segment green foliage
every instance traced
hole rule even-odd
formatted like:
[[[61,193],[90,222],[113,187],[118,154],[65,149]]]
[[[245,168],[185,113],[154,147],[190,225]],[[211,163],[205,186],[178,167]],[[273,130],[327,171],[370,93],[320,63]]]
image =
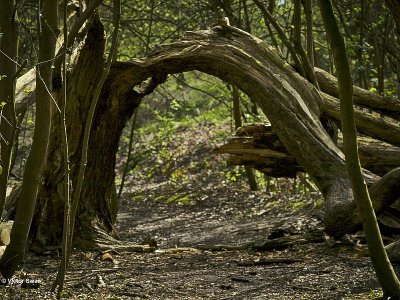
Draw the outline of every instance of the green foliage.
[[[234,167],[226,173],[226,178],[227,180],[232,182],[236,182],[243,176],[242,171],[242,167],[238,166],[236,166]]]
[[[369,295],[372,299],[376,299],[382,297],[383,295],[382,291],[380,290],[375,290],[371,289],[369,293]]]
[[[150,1],[123,1],[122,6],[121,34],[118,60],[128,60],[135,57],[141,57],[147,54],[151,48],[162,43],[167,43],[180,37],[188,30],[195,30],[204,28],[206,24],[210,24],[218,18],[215,7],[207,2],[191,0],[187,1],[167,1],[154,0]],[[105,5],[102,13],[106,21],[110,13]],[[109,23],[107,27],[111,27]]]
[[[177,202],[183,204],[193,204],[196,202],[192,201],[192,198],[190,194],[176,194],[166,199],[167,202],[170,203]]]
[[[353,294],[354,295],[344,297],[343,300],[356,300],[363,299],[367,300],[368,299],[375,300],[379,300],[383,299],[383,294],[381,290],[374,289],[370,289],[370,291],[368,292],[363,293],[355,295]]]
[[[189,157],[191,153],[199,153],[203,158],[211,154],[207,153],[212,150],[215,144],[226,140],[230,133],[230,126],[231,120],[229,108],[225,100],[229,95],[228,91],[215,85],[209,76],[191,73],[180,77],[179,81],[171,78],[141,105],[134,150],[129,167],[136,180],[168,180],[173,184],[180,185],[189,183],[198,168],[212,169],[210,160],[199,160]],[[121,150],[128,141],[129,132],[124,132],[121,142]],[[188,82],[194,85],[197,90],[181,86]],[[223,159],[219,166],[224,167]],[[207,90],[206,94],[199,90]],[[219,130],[221,126],[225,130]],[[200,83],[196,84],[195,79]]]
[[[130,172],[130,177],[134,184],[141,184],[165,182],[176,188],[182,188],[191,186],[201,180],[206,182],[214,177],[223,186],[248,187],[247,178],[243,166],[226,166],[225,157],[212,155],[211,151],[217,146],[226,142],[234,130],[231,113],[231,94],[229,87],[206,75],[195,72],[191,72],[170,78],[164,85],[160,87],[141,104],[137,127],[135,133],[134,152],[128,165]],[[261,188],[272,194],[299,192],[306,194],[315,194],[315,190],[311,188],[304,175],[295,180],[270,178],[259,172],[255,171],[258,182]],[[252,103],[245,95],[240,94],[244,116],[247,122],[266,121],[265,116],[256,116],[252,114],[249,108]],[[129,140],[129,132],[125,131],[121,140],[121,152]],[[178,195],[178,202],[190,202],[193,197]],[[306,202],[304,199],[290,206],[299,208]],[[176,199],[170,199],[160,196],[156,200],[172,202]]]

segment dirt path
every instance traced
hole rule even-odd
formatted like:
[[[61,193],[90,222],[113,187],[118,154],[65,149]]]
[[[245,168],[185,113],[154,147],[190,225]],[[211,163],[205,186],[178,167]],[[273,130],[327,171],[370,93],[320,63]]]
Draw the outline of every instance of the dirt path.
[[[136,253],[122,252],[101,256],[96,253],[74,253],[67,281],[67,289],[63,299],[276,299],[373,299],[377,294],[378,285],[368,258],[362,255],[364,246],[355,244],[355,237],[337,242],[329,240],[324,242],[303,244],[277,250],[258,252],[250,249],[239,251],[205,251],[194,249],[200,245],[221,245],[232,246],[243,245],[250,242],[261,243],[268,239],[286,236],[299,236],[309,231],[322,229],[321,212],[315,205],[318,201],[318,195],[293,195],[289,197],[279,193],[272,196],[265,192],[248,192],[241,189],[227,191],[224,187],[215,188],[211,186],[203,189],[187,187],[181,189],[162,183],[135,190],[122,201],[118,221],[118,229],[121,239],[137,243],[157,244],[158,250],[151,253]],[[59,262],[54,255],[29,257],[24,267],[27,277],[41,282],[39,288],[32,286],[23,289],[18,285],[2,286],[0,299],[56,299],[48,293]]]

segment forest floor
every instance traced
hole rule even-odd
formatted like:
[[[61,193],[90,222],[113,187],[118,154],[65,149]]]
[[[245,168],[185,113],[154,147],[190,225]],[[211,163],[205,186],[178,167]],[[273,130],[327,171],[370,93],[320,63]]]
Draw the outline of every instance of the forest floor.
[[[265,183],[258,192],[249,191],[243,170],[237,167],[226,168],[224,157],[209,154],[215,146],[211,141],[217,140],[216,132],[227,132],[207,124],[206,129],[200,126],[175,133],[166,152],[155,139],[152,147],[143,142],[141,150],[136,144],[136,154],[143,150],[144,163],[136,168],[141,173],[134,173],[126,183],[126,192],[122,195],[116,227],[122,242],[154,246],[153,251],[140,253],[124,250],[105,252],[91,252],[73,251],[62,299],[147,299],[158,300],[177,299],[261,299],[265,300],[308,299],[376,299],[381,294],[370,260],[366,254],[365,240],[362,234],[347,236],[337,242],[323,234],[323,202],[318,192],[311,192],[297,181],[269,179],[274,182],[267,190]],[[56,275],[59,263],[59,253],[53,250],[40,255],[32,253],[27,255],[22,271],[12,281],[0,286],[0,300],[33,299],[56,299],[55,295],[49,292]],[[120,158],[117,173],[121,173],[123,165]],[[166,161],[175,163],[164,169]]]
[[[284,193],[251,192],[244,188],[207,185],[200,188],[195,184],[178,189],[174,184],[162,183],[138,186],[124,196],[118,218],[118,229],[121,239],[139,244],[157,245],[157,250],[149,253],[138,253],[119,251],[102,254],[78,252],[73,254],[63,299],[281,299],[373,299],[379,296],[379,287],[369,258],[365,256],[365,247],[362,236],[347,237],[340,241],[334,241],[322,235],[320,239],[309,243],[300,238],[307,232],[323,232],[318,194]],[[39,285],[23,283],[21,288],[17,278],[12,285],[1,286],[0,299],[56,299],[49,291],[55,276],[59,260],[52,252],[47,256],[29,255],[24,266],[25,278],[40,282]],[[261,251],[255,250],[247,243],[252,242],[259,245],[268,240],[277,240],[292,236],[293,245],[282,245],[275,250]]]

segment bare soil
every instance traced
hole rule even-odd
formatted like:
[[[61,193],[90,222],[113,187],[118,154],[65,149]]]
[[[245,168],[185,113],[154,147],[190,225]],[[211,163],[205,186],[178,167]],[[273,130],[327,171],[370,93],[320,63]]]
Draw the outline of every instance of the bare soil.
[[[309,232],[323,231],[320,197],[317,193],[279,192],[272,194],[265,191],[251,192],[240,186],[235,187],[193,184],[181,187],[166,183],[137,186],[122,199],[118,221],[118,229],[121,239],[138,244],[147,244],[158,247],[156,251],[145,253],[135,253],[126,251],[94,253],[74,251],[62,299],[255,299],[373,299],[379,296],[379,286],[369,259],[365,254],[365,247],[362,235],[348,236],[337,242],[325,236],[317,243],[298,243],[267,251],[255,251],[250,245],[284,237],[300,237]],[[55,295],[49,292],[58,267],[58,257],[51,250],[47,256],[28,255],[22,273],[7,285],[0,285],[0,299],[55,299]]]

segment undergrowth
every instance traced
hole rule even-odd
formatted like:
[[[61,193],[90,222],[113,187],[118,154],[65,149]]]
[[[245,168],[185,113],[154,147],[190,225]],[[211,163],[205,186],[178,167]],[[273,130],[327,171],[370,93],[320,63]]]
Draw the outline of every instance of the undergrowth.
[[[204,187],[209,188],[217,187],[248,189],[248,180],[243,166],[226,166],[226,156],[213,154],[213,150],[227,141],[234,133],[234,124],[229,86],[217,85],[207,76],[193,72],[168,80],[164,87],[159,87],[156,93],[151,97],[146,98],[139,108],[139,117],[135,126],[133,145],[130,161],[126,162],[126,151],[128,147],[131,126],[128,125],[121,140],[117,169],[116,186],[121,183],[121,173],[127,163],[129,172],[124,191],[130,192],[144,185],[166,183],[177,190],[176,195],[172,197],[165,197],[161,194],[154,200],[162,200],[169,203],[178,202],[190,204],[194,203],[196,191]],[[318,194],[315,187],[310,181],[306,174],[300,174],[296,179],[273,178],[256,171],[256,178],[261,191],[270,194]],[[242,118],[248,122],[267,122],[265,116],[252,113],[250,109],[251,102],[242,93]],[[289,205],[294,209],[299,209],[307,205],[302,197],[298,199],[290,197]],[[188,88],[188,83],[195,80],[197,84],[195,89]],[[323,202],[319,200],[312,205],[319,205]]]

